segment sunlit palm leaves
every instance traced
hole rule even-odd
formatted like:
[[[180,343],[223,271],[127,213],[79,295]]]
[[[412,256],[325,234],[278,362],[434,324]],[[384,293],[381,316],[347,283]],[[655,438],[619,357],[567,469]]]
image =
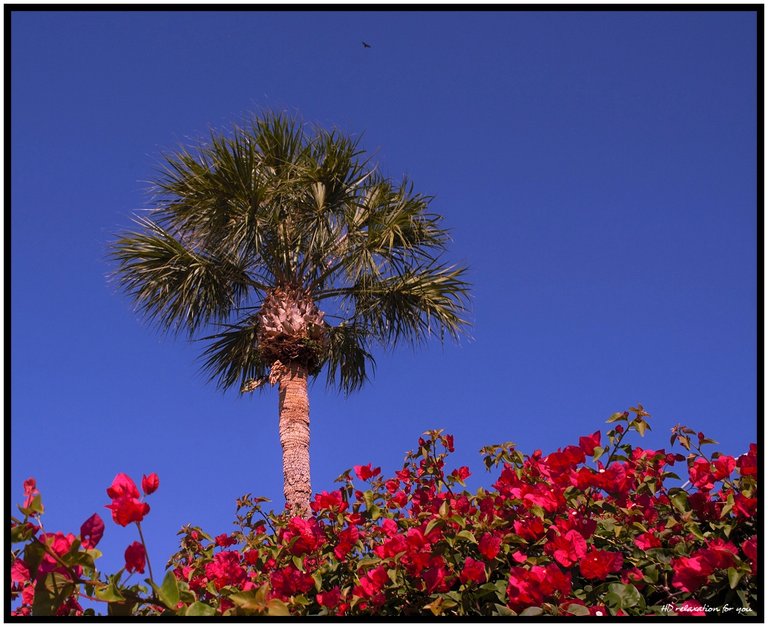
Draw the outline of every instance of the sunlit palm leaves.
[[[326,368],[328,384],[348,392],[360,387],[368,376],[374,344],[418,343],[432,335],[458,337],[467,323],[464,318],[468,292],[464,268],[445,265],[439,260],[449,238],[439,215],[427,212],[431,198],[415,193],[408,179],[397,184],[382,176],[365,159],[355,140],[338,132],[307,128],[294,118],[269,113],[227,134],[212,133],[206,143],[165,156],[156,182],[156,206],[148,218],[137,220],[140,230],[123,234],[114,244],[112,254],[117,263],[116,277],[146,316],[168,329],[184,328],[192,334],[207,326],[204,367],[223,389],[264,376],[271,365],[259,350],[258,312],[271,290],[284,286],[302,288],[325,312],[329,328],[318,359]]]

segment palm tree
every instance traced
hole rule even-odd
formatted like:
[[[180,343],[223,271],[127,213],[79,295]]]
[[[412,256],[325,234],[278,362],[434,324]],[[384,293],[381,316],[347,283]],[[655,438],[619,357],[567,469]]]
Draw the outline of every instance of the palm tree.
[[[282,448],[286,509],[296,515],[308,516],[310,495],[308,381],[325,371],[328,384],[348,393],[362,387],[375,363],[371,352],[373,345],[417,344],[431,335],[457,337],[464,331],[468,284],[463,278],[467,269],[440,262],[448,237],[439,215],[427,212],[431,198],[416,193],[407,178],[398,184],[382,176],[358,148],[358,141],[338,132],[308,127],[297,118],[268,112],[225,134],[212,132],[209,140],[164,156],[154,186],[155,202],[148,216],[134,219],[139,229],[119,235],[109,253],[117,265],[114,276],[145,316],[166,331],[183,331],[207,342],[203,355],[205,369],[221,389],[236,387],[244,394],[268,383],[279,386],[279,431]]]

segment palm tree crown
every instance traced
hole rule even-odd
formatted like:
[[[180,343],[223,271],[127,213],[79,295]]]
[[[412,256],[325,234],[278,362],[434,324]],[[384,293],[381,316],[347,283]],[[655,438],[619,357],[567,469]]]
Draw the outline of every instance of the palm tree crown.
[[[373,363],[372,345],[391,347],[403,342],[415,344],[432,335],[458,337],[464,329],[468,288],[463,267],[449,266],[439,260],[449,239],[438,215],[427,212],[431,198],[416,193],[408,179],[398,183],[384,177],[362,157],[357,141],[339,132],[307,127],[295,118],[268,113],[227,134],[212,133],[208,142],[164,156],[162,170],[155,181],[156,202],[148,217],[135,219],[139,229],[122,234],[113,244],[111,255],[117,263],[116,278],[146,316],[165,330],[185,331],[208,341],[203,357],[205,369],[221,388],[252,389],[272,375],[274,383],[280,365],[299,363],[314,378],[325,368],[328,384],[350,392],[362,386]]]

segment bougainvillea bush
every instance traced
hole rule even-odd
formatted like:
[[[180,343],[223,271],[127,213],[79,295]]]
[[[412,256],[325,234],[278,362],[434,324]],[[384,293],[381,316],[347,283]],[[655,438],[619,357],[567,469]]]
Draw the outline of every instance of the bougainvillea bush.
[[[107,490],[113,523],[137,528],[137,539],[125,551],[125,568],[111,576],[99,572],[96,565],[105,524],[97,513],[83,523],[79,535],[41,532],[42,501],[32,478],[25,483],[25,501],[11,524],[12,553],[11,588],[13,615],[90,615],[96,610],[82,608],[83,599],[103,602],[104,612],[113,615],[536,616],[633,616],[644,615],[757,616],[761,611],[757,595],[757,445],[738,458],[703,451],[716,442],[686,427],[673,428],[670,443],[679,453],[630,445],[628,435],[642,436],[649,426],[642,406],[611,416],[608,433],[598,431],[552,453],[523,455],[510,443],[483,448],[485,467],[497,477],[491,488],[470,492],[463,486],[471,470],[449,466],[454,438],[439,431],[427,431],[391,478],[369,464],[346,471],[338,479],[338,488],[315,495],[310,518],[301,518],[265,511],[265,500],[246,495],[238,499],[234,532],[212,536],[191,525],[180,530],[180,550],[169,559],[164,572],[152,571],[140,525],[152,517],[146,497],[159,488],[158,475],[143,476],[140,491],[130,477],[120,473]],[[672,472],[677,462],[687,463],[687,477]],[[143,583],[127,583],[129,573],[144,573]]]

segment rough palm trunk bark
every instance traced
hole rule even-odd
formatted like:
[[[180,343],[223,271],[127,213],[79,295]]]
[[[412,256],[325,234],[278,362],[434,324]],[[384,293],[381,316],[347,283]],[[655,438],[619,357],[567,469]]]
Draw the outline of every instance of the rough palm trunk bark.
[[[309,452],[310,435],[309,424],[309,401],[307,391],[308,372],[306,367],[295,361],[283,366],[279,381],[279,433],[283,454],[284,494],[286,501],[286,510],[297,516],[306,517],[310,515],[310,498],[311,494]]]

